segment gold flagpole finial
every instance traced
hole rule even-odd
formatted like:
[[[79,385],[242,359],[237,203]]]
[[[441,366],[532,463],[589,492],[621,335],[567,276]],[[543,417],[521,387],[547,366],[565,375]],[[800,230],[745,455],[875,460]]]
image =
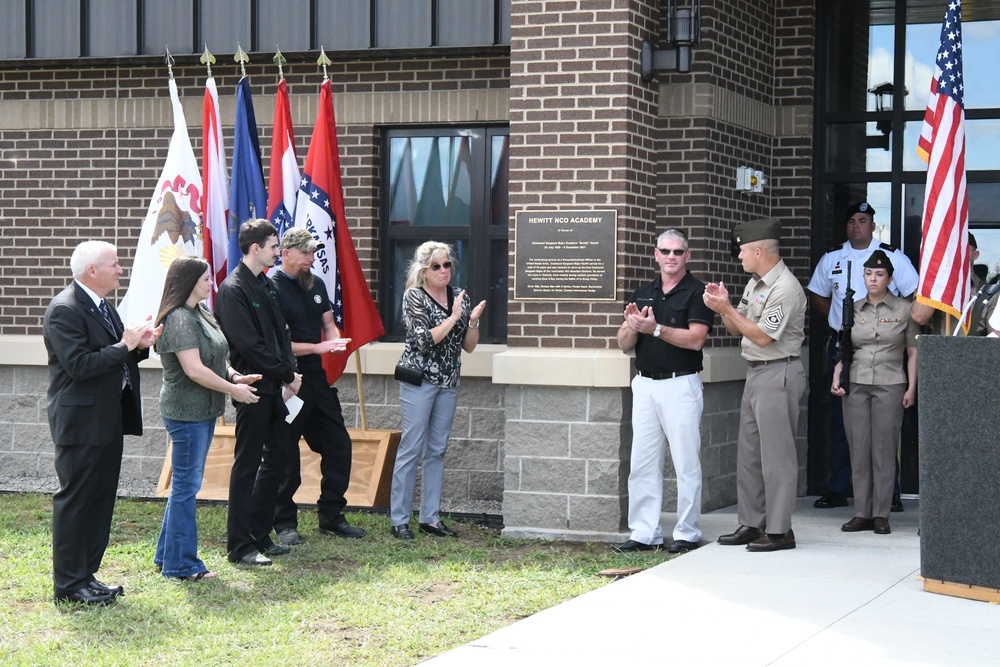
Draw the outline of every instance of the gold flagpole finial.
[[[211,65],[216,63],[216,59],[214,55],[209,50],[206,42],[204,51],[200,58],[200,62],[206,65],[207,69],[207,74],[210,79],[212,76]]]
[[[173,57],[169,52],[169,48],[165,45],[165,61],[167,66],[169,78],[173,81],[174,77],[172,67],[174,65],[175,61]]]
[[[277,63],[279,75],[279,81],[284,79],[283,69],[283,65],[287,63],[287,61],[284,57],[280,51],[280,49],[276,44],[276,53],[272,61]]]
[[[325,49],[321,45],[321,53],[316,63],[322,67],[324,78],[324,82],[329,80],[327,67],[333,63],[325,53]]]
[[[239,62],[242,77],[246,77],[245,63],[249,62],[249,58],[247,54],[243,51],[239,42],[238,43],[238,49],[234,57],[234,61]]]

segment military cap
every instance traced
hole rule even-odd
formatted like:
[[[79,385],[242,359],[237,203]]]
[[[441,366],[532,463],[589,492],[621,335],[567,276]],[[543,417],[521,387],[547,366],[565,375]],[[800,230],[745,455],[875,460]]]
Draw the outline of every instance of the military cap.
[[[776,219],[770,218],[765,219],[761,219],[737,225],[733,232],[733,246],[739,246],[751,242],[772,239],[779,240],[781,235],[781,229],[780,224]]]
[[[893,266],[887,254],[883,251],[879,249],[874,251],[867,261],[862,265],[866,268],[877,269],[885,269],[891,277],[893,273]]]
[[[866,201],[861,201],[850,206],[847,210],[846,219],[849,220],[856,214],[860,212],[865,213],[873,217],[875,214],[875,209]]]
[[[308,253],[320,248],[325,248],[324,244],[315,239],[309,231],[303,228],[293,228],[286,231],[282,237],[280,246],[282,250],[287,249],[296,249]]]
[[[972,233],[968,233],[968,244],[972,246],[973,248],[978,250],[978,246],[977,241],[975,237]]]

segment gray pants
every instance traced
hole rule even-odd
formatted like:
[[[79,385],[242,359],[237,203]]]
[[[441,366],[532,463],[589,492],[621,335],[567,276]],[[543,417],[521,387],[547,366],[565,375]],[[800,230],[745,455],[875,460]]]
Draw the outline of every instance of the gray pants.
[[[783,534],[791,529],[791,516],[794,511],[797,493],[798,465],[795,443],[799,414],[799,403],[805,391],[806,382],[801,360],[794,360],[749,368],[742,400],[737,455],[738,516],[740,524],[760,529],[769,534]]]
[[[872,385],[852,384],[849,394],[844,397],[845,426],[850,448],[855,509],[854,516],[867,519],[878,517],[888,518],[891,506],[896,472],[896,457],[900,438],[903,413],[902,399],[907,385],[902,383],[889,385]]]
[[[439,519],[444,464],[443,460],[456,410],[458,388],[441,388],[425,381],[420,387],[400,382],[400,395],[402,430],[401,438],[395,462],[391,487],[390,512],[390,522],[393,527],[409,522],[412,506],[418,459],[423,455],[422,492],[419,523],[436,523]]]

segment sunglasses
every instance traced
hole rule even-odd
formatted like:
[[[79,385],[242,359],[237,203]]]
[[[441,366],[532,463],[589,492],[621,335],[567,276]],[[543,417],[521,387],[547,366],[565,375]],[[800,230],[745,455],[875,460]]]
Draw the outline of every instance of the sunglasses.
[[[688,251],[684,249],[674,249],[656,248],[662,255],[667,256],[672,254],[675,256],[681,256]]]
[[[442,267],[446,269],[452,269],[452,261],[446,261],[442,264],[434,263],[428,267],[433,271],[439,271]]]

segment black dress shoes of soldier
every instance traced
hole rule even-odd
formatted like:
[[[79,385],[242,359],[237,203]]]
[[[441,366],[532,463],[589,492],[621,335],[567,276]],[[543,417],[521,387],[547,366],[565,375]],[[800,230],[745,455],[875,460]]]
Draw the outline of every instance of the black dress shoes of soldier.
[[[848,498],[836,492],[828,492],[827,494],[821,497],[814,502],[814,508],[825,509],[844,507],[848,505]]]
[[[763,534],[761,530],[748,526],[741,525],[737,530],[730,534],[723,535],[718,538],[718,543],[722,545],[731,546],[739,546],[746,545],[759,538]]]
[[[691,550],[697,549],[700,543],[684,540],[674,540],[667,548],[668,553],[684,553]]]

